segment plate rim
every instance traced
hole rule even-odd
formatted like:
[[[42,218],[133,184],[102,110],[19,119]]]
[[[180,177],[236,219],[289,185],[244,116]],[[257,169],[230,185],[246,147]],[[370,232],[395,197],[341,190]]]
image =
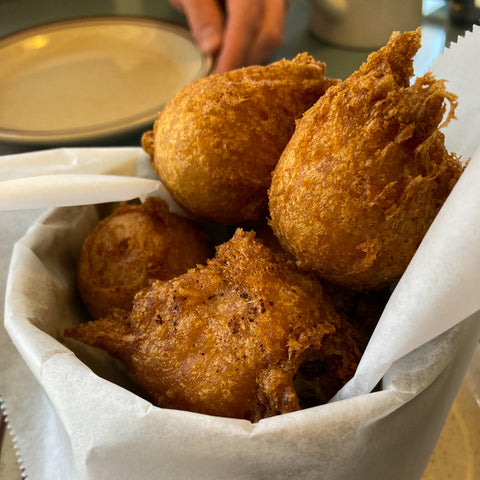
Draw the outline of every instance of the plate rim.
[[[152,126],[156,116],[162,109],[166,103],[160,103],[147,110],[133,114],[115,121],[103,122],[99,124],[89,125],[67,129],[47,130],[38,129],[14,129],[0,125],[0,141],[23,144],[49,145],[60,142],[83,142],[103,139],[128,133],[135,130]],[[201,62],[201,66],[194,76],[187,81],[192,82],[208,75],[213,72],[214,61],[212,56],[203,52],[197,47],[193,37],[185,25],[171,20],[144,15],[93,15],[65,19],[47,22],[21,29],[0,38],[0,50],[15,43],[42,33],[71,28],[76,28],[91,24],[149,25],[168,30],[191,42],[197,51]]]

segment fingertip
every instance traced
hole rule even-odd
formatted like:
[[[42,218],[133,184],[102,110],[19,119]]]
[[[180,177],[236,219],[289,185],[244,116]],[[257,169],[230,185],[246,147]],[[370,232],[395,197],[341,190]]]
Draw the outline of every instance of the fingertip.
[[[185,0],[181,2],[192,34],[198,47],[203,53],[210,54],[214,54],[218,52],[221,47],[223,34],[223,25],[224,21],[223,14],[216,0]]]
[[[223,55],[220,55],[217,61],[215,68],[215,72],[218,73],[224,73],[234,69],[239,68],[243,66],[243,63],[238,60],[238,59],[227,57]]]
[[[200,49],[205,53],[209,54],[213,54],[217,53],[220,49],[222,42],[222,33],[216,28],[212,26],[208,26],[201,31],[197,33],[197,42]]]

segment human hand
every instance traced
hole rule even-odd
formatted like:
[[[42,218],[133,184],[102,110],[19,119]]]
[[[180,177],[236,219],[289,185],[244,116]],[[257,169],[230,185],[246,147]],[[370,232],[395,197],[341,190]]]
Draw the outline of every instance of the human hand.
[[[222,2],[215,0],[170,0],[171,4],[185,14],[192,34],[201,50],[209,54],[218,54],[216,72],[222,72],[248,65],[260,63],[273,53],[283,42],[288,0],[226,0]]]

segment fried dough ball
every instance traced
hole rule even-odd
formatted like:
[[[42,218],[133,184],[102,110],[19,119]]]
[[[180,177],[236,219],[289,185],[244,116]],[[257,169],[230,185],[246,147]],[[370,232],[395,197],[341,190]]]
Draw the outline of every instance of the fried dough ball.
[[[80,294],[87,309],[93,318],[105,316],[113,308],[130,309],[134,295],[154,278],[166,280],[185,272],[199,263],[203,264],[212,253],[207,235],[196,226],[192,221],[169,212],[167,203],[158,197],[150,197],[141,205],[122,205],[97,225],[83,243],[77,266],[77,281]]]
[[[300,408],[299,399],[293,385],[294,377],[303,360],[319,361],[321,371],[330,370],[323,376],[319,374],[317,384],[332,385],[332,377],[336,388],[354,374],[360,355],[351,325],[337,314],[316,277],[301,271],[268,248],[251,233],[238,229],[232,239],[218,247],[216,256],[207,263],[169,281],[156,281],[136,295],[132,312],[126,320],[121,314],[67,329],[65,335],[106,350],[123,360],[159,406],[193,411],[207,414],[248,419],[254,421],[277,414],[294,411]]]
[[[240,224],[252,222],[267,214],[267,191],[270,185],[271,173],[283,150],[294,130],[295,120],[321,96],[329,86],[338,82],[324,76],[326,65],[305,54],[300,54],[292,61],[284,60],[265,66],[252,66],[219,74],[214,74],[189,84],[179,91],[159,115],[153,130],[144,134],[142,138],[142,146],[151,158],[152,167],[176,201],[197,217],[226,224]]]
[[[365,63],[343,83],[330,89],[297,123],[296,130],[275,168],[269,195],[271,225],[282,246],[293,254],[301,268],[317,272],[323,278],[347,287],[363,290],[380,288],[390,284],[401,276],[432,221],[462,172],[462,164],[454,154],[449,154],[444,144],[444,137],[438,127],[446,111],[446,100],[450,103],[449,121],[456,105],[456,96],[446,91],[444,82],[427,73],[410,85],[408,80],[413,74],[412,58],[420,46],[420,30],[403,34],[393,34],[386,46],[370,55]]]

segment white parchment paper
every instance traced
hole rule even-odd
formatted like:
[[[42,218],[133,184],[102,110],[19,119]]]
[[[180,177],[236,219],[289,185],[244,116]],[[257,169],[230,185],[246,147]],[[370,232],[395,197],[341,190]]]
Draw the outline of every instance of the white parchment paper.
[[[5,211],[104,203],[130,200],[138,198],[143,200],[150,195],[159,195],[170,201],[171,211],[184,215],[188,214],[172,200],[170,195],[161,182],[154,178],[153,172],[149,167],[148,156],[140,147],[128,148],[62,148],[22,154],[17,154],[0,157],[0,211]]]
[[[480,28],[476,26],[472,32],[468,32],[437,59],[430,70],[439,78],[447,80],[447,89],[459,96],[459,105],[456,111],[457,121],[452,121],[444,130],[447,148],[462,156],[464,161],[470,160],[464,173],[433,223],[407,270],[395,290],[376,329],[355,376],[336,398],[342,398],[370,391],[393,362],[480,309],[480,89],[478,83],[480,68],[472,68],[472,59],[477,58],[480,52]],[[422,297],[417,301],[412,301],[420,292]]]
[[[5,325],[15,345],[46,394],[52,434],[50,455],[28,457],[28,450],[36,446],[17,430],[18,444],[27,455],[26,469],[30,479],[48,479],[48,472],[57,472],[57,478],[82,479],[291,479],[418,479],[422,474],[480,335],[480,191],[478,187],[480,178],[480,123],[472,127],[469,114],[462,111],[458,121],[468,123],[469,135],[456,143],[454,130],[446,132],[459,154],[473,158],[431,228],[414,259],[399,283],[368,346],[356,375],[329,404],[263,420],[256,424],[241,420],[226,419],[156,407],[132,391],[134,387],[115,362],[103,352],[63,341],[62,329],[85,319],[75,288],[73,272],[81,242],[98,220],[101,207],[84,205],[51,210],[36,223],[14,249],[7,288]],[[459,104],[466,103],[474,114],[480,110],[475,73],[470,84],[458,86],[455,78],[465,70],[474,69],[472,62],[480,50],[480,29],[476,29],[431,68],[440,68],[450,90],[459,95]],[[86,152],[93,163],[102,161],[105,151]],[[135,165],[145,160],[136,158]]]

